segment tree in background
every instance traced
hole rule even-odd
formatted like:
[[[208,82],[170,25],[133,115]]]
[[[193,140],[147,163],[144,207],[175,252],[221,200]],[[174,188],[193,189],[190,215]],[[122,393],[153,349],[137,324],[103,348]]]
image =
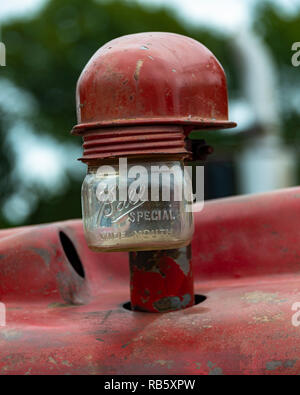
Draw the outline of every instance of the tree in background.
[[[280,9],[273,7],[270,1],[261,4],[258,8],[257,7],[254,28],[263,39],[270,49],[278,69],[279,79],[281,113],[282,123],[284,127],[284,136],[287,143],[292,145],[296,148],[300,145],[300,67],[293,67],[291,60],[293,52],[291,50],[293,43],[300,41],[300,13],[293,15],[284,15]]]
[[[29,128],[39,136],[50,136],[55,139],[57,147],[64,147],[68,144],[80,144],[80,140],[70,136],[70,131],[76,122],[75,103],[75,88],[76,82],[84,66],[96,50],[106,42],[122,35],[147,31],[161,31],[174,32],[190,36],[201,42],[213,51],[225,68],[228,78],[230,97],[237,98],[241,95],[235,72],[234,61],[228,45],[230,38],[224,37],[219,33],[196,28],[179,21],[168,9],[146,9],[137,4],[120,1],[104,2],[93,0],[69,0],[65,2],[58,0],[50,0],[37,16],[5,24],[3,31],[3,35],[7,49],[8,66],[1,69],[0,79],[6,79],[30,96],[34,109],[21,117]],[[53,188],[51,193],[40,186],[16,179],[14,168],[15,161],[12,143],[7,137],[19,117],[17,111],[7,112],[0,103],[0,122],[1,144],[0,148],[1,196],[0,227],[12,226],[3,214],[11,195],[18,193],[24,200],[28,199],[31,209],[27,217],[20,224],[41,223],[67,219],[81,216],[80,199],[81,177],[69,168],[65,169],[64,188]],[[256,29],[264,38],[271,48],[284,78],[282,85],[283,91],[288,85],[295,86],[299,79],[299,70],[295,70],[289,65],[291,40],[297,41],[297,26],[300,16],[288,21],[272,6],[268,5],[258,9]],[[225,137],[223,133],[211,132],[205,136],[213,145],[226,146],[231,150],[235,149],[239,141],[235,136]],[[295,122],[299,122],[299,112],[283,108],[284,118],[291,126],[286,130],[290,141],[297,139]],[[75,153],[69,157],[76,168]],[[20,133],[19,138],[27,138]]]
[[[35,105],[34,113],[26,116],[27,125],[39,135],[49,135],[55,138],[58,146],[71,142],[80,145],[80,140],[70,136],[70,130],[76,122],[75,103],[75,88],[76,82],[84,66],[96,50],[108,41],[122,35],[146,31],[164,31],[175,32],[191,36],[204,43],[220,56],[222,62],[228,65],[229,59],[228,55],[224,50],[224,40],[216,35],[200,30],[188,28],[179,23],[169,10],[147,10],[138,5],[119,1],[104,3],[91,0],[69,0],[65,3],[58,0],[51,0],[40,13],[31,19],[26,19],[7,24],[3,30],[9,63],[1,75],[26,92],[30,93]],[[0,198],[2,205],[13,192],[18,193],[21,187],[23,199],[27,199],[29,194],[34,196],[30,215],[22,222],[28,224],[67,219],[81,216],[80,199],[81,178],[69,172],[63,190],[49,192],[36,185],[23,185],[22,181],[15,183],[12,172],[13,159],[10,154],[8,161],[7,143],[1,146],[1,162],[0,167],[5,175],[5,187]],[[6,118],[0,125],[2,138],[9,130],[9,122]],[[11,225],[4,219],[2,211],[0,218],[0,227]],[[11,122],[15,122],[17,116],[14,112]],[[74,151],[73,161],[75,166],[76,155]],[[17,138],[22,139],[22,131]]]

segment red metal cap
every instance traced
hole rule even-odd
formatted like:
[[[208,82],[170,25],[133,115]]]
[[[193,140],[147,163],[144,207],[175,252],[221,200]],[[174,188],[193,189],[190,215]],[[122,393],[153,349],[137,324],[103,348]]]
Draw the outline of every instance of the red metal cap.
[[[224,70],[213,54],[204,46],[193,39],[173,33],[150,32],[124,36],[111,41],[99,49],[84,68],[77,85],[77,108],[78,124],[73,129],[72,134],[84,134],[91,130],[110,127],[120,127],[140,125],[179,125],[183,126],[185,134],[194,128],[228,128],[233,127],[237,124],[228,121],[228,102],[226,80]]]

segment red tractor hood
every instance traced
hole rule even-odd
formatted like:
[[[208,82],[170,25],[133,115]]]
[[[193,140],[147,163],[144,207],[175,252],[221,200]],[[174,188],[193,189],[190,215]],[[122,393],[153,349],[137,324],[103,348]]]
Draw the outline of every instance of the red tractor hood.
[[[185,310],[163,314],[134,313],[123,306],[129,299],[128,253],[94,253],[89,250],[83,234],[82,222],[78,220],[0,231],[0,299],[6,308],[6,326],[0,327],[0,374],[221,374],[300,374],[300,327],[295,326],[295,313],[292,309],[294,302],[300,302],[300,229],[298,215],[300,211],[300,188],[292,188],[267,194],[217,200],[206,203],[204,210],[195,214],[196,228],[192,248],[197,294],[207,297],[196,297],[201,303]]]

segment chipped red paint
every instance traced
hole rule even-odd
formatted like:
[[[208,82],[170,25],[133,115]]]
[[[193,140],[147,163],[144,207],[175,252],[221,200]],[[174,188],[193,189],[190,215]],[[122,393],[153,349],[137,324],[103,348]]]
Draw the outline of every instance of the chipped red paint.
[[[228,103],[226,79],[223,68],[213,54],[203,45],[197,41],[188,37],[173,33],[155,32],[149,32],[129,35],[117,38],[107,43],[98,50],[90,60],[81,74],[77,87],[77,104],[78,124],[73,131],[99,127],[124,125],[159,124],[178,124],[220,127],[231,127],[236,124],[228,121]]]
[[[158,313],[173,311],[192,306],[194,303],[194,285],[191,261],[191,248],[189,246],[184,248],[179,249],[156,251],[143,251],[130,253],[130,276],[131,306],[134,310]]]
[[[71,133],[84,136],[84,154],[82,160],[87,161],[111,157],[154,154],[187,154],[183,139],[195,128],[215,129],[236,127],[236,124],[228,120],[228,103],[226,78],[223,68],[215,57],[205,46],[191,38],[172,33],[152,32],[124,36],[111,41],[100,48],[89,61],[78,80],[76,97],[78,123],[73,129]]]
[[[300,188],[293,188],[263,195],[224,199],[206,203],[204,211],[195,214],[196,230],[192,245],[193,253],[192,261],[196,283],[194,291],[207,297],[204,302],[184,310],[161,314],[152,314],[129,311],[123,307],[123,303],[129,301],[129,274],[127,253],[94,253],[89,250],[84,238],[81,220],[15,229],[0,232],[0,299],[7,307],[7,327],[0,327],[0,374],[31,374],[40,373],[55,374],[186,374],[300,374],[300,327],[292,326],[292,303],[300,301],[300,251],[298,214],[300,210]],[[85,277],[78,276],[68,260],[58,238],[61,230],[74,242],[84,267]]]

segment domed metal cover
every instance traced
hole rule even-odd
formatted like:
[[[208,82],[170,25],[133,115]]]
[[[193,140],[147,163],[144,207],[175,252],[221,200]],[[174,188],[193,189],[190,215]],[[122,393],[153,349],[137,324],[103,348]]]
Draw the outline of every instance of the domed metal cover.
[[[149,125],[158,124],[175,124],[195,128],[227,128],[234,127],[235,123],[228,121],[228,104],[226,78],[223,68],[212,53],[204,46],[193,39],[178,34],[153,32],[130,35],[118,38],[107,43],[96,52],[84,69],[77,84],[77,105],[78,125],[73,128],[73,134],[79,134],[85,130],[111,126]]]

